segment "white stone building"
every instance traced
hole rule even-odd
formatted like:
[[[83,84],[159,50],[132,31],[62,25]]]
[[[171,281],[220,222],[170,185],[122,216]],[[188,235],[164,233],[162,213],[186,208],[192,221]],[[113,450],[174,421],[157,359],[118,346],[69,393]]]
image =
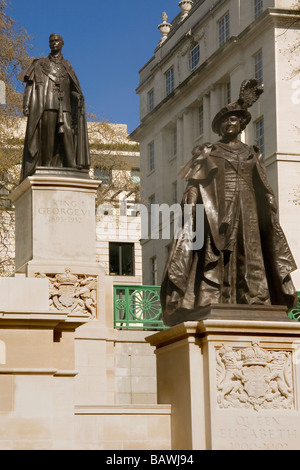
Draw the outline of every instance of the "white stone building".
[[[101,180],[101,186],[99,192],[100,197],[97,204],[96,219],[97,261],[104,267],[106,275],[112,276],[115,284],[142,285],[142,264],[140,240],[141,236],[141,221],[139,207],[140,181],[140,155],[136,143],[128,140],[127,125],[115,124],[110,124],[88,123],[89,136],[93,178]]]
[[[278,199],[280,220],[297,263],[300,267],[300,245],[298,231],[300,212],[300,155],[299,146],[300,136],[298,127],[300,103],[299,95],[300,81],[295,71],[300,65],[299,55],[292,54],[291,48],[299,38],[299,13],[293,8],[294,0],[190,0],[178,3],[182,8],[186,6],[188,13],[185,17],[181,11],[169,24],[165,14],[159,27],[164,35],[154,51],[154,55],[139,72],[140,80],[137,92],[140,97],[140,125],[130,136],[140,143],[143,199],[151,203],[172,205],[175,201],[179,203],[186,183],[177,177],[180,169],[191,157],[193,146],[203,143],[216,141],[219,137],[211,131],[211,122],[218,110],[226,104],[237,99],[243,79],[256,77],[264,86],[264,93],[256,104],[251,108],[252,120],[241,138],[250,145],[255,143],[260,146],[267,169],[269,180]],[[161,236],[156,240],[143,239],[143,280],[145,284],[151,283],[154,269],[160,283],[170,241]],[[293,274],[296,287],[300,291],[300,270]]]

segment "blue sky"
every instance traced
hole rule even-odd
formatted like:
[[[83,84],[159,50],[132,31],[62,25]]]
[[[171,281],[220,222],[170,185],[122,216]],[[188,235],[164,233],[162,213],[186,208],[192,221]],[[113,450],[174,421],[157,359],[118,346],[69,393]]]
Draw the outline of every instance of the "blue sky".
[[[127,125],[129,134],[139,125],[139,101],[136,91],[139,81],[138,72],[152,56],[161,36],[157,27],[161,20],[162,11],[166,11],[170,21],[180,12],[179,0],[61,0],[54,2],[43,0],[10,0],[8,14],[22,25],[31,37],[33,48],[30,54],[36,57],[49,54],[48,39],[49,35],[54,32],[62,35],[65,43],[63,51],[64,57],[71,62],[79,78],[83,90],[88,111],[94,113],[98,118]]]

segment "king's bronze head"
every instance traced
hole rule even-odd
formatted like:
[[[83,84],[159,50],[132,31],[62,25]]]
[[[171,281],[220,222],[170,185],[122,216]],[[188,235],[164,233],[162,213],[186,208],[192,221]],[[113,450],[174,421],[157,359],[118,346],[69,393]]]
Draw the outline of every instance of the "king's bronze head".
[[[59,34],[53,33],[49,36],[49,46],[51,50],[52,53],[55,53],[60,52],[64,44],[63,38]]]

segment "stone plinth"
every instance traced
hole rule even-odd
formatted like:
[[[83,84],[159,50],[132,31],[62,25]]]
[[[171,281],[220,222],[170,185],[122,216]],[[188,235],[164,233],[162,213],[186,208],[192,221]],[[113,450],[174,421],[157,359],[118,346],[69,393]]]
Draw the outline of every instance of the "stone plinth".
[[[211,308],[211,314],[201,321],[183,323],[147,338],[150,344],[156,347],[157,369],[158,404],[172,404],[172,449],[232,450],[244,449],[249,450],[279,450],[283,449],[296,450],[300,449],[300,398],[299,394],[300,364],[300,323],[289,320],[284,309],[269,307],[269,317],[265,308],[251,307],[246,318],[247,306],[242,308],[242,320],[237,314],[236,310],[224,307],[224,310]]]
[[[41,265],[74,263],[87,265],[95,262],[96,258],[95,205],[95,198],[99,182],[87,178],[77,177],[72,174],[55,173],[44,174],[42,172],[28,178],[12,193],[11,198],[15,206],[16,242],[16,272],[27,272],[29,264]]]
[[[95,211],[96,193],[100,183],[88,177],[88,173],[69,169],[38,168],[34,175],[23,181],[10,196],[15,208],[15,263],[16,273],[25,275],[29,278],[46,278],[49,283],[49,302],[51,311],[58,312],[66,310],[76,315],[85,316],[89,319],[96,319],[101,308],[105,309],[105,275],[103,267],[96,260],[96,240]]]

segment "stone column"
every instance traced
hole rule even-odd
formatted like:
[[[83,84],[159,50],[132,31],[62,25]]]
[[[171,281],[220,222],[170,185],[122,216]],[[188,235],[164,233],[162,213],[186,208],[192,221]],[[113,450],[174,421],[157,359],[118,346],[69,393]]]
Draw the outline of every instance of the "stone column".
[[[186,163],[192,156],[191,152],[193,151],[194,144],[194,108],[185,108],[183,115],[183,157]]]
[[[206,93],[203,97],[203,116],[204,120],[203,125],[204,129],[203,130],[203,142],[209,142],[211,138],[211,122],[210,101],[210,97],[209,93]]]
[[[217,113],[221,109],[222,105],[221,87],[219,84],[212,85],[210,91],[210,121],[211,123]],[[212,130],[210,126],[210,136],[211,136],[209,140],[210,141],[214,142],[216,139],[216,135]]]
[[[296,450],[300,448],[300,398],[299,393],[300,365],[300,323],[289,320],[284,309],[280,307],[260,308],[260,306],[211,307],[205,319],[201,321],[183,323],[147,338],[150,344],[156,347],[157,365],[158,403],[172,405],[172,450],[279,450],[283,449]]]

